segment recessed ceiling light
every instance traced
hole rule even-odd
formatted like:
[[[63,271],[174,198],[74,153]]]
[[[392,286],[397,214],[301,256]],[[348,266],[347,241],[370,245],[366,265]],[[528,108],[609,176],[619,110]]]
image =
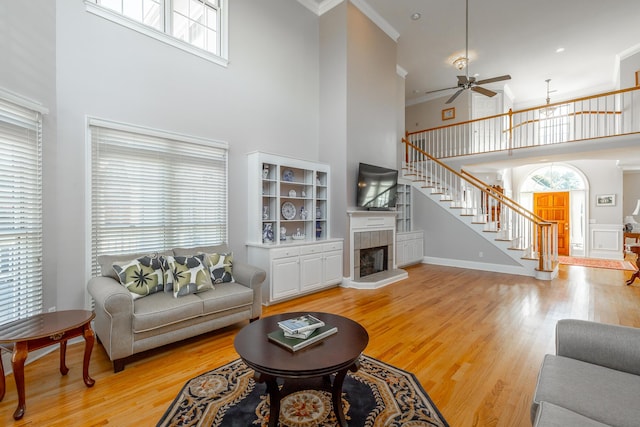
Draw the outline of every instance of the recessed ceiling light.
[[[560,47],[556,49],[556,53],[561,53],[565,51],[565,48],[561,47]]]
[[[421,14],[416,12],[411,15],[411,19],[414,20],[419,20],[421,18]]]

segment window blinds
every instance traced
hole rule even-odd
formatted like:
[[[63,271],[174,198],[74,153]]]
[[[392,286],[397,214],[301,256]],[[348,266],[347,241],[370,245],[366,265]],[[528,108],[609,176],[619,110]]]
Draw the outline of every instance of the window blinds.
[[[42,243],[42,147],[41,114],[0,98],[0,324],[24,318],[42,311],[43,252]]]
[[[92,276],[100,274],[97,259],[97,255],[108,254],[155,252],[173,248],[217,244],[227,241],[227,144],[94,120],[89,123],[92,148],[91,214],[92,218]]]

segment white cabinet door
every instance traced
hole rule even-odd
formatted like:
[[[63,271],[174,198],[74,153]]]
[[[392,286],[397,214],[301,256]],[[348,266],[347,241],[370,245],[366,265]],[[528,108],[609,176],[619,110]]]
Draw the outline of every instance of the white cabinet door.
[[[413,250],[414,260],[421,263],[424,256],[424,249],[423,245],[424,243],[424,239],[422,238],[418,238],[413,241],[413,246],[414,246]]]
[[[396,243],[396,264],[399,268],[400,267],[404,265],[408,262],[407,253],[407,241],[402,241],[398,240]]]
[[[324,284],[322,280],[322,253],[306,255],[300,257],[301,291],[305,291],[320,287]]]
[[[324,284],[334,284],[342,282],[343,260],[342,251],[335,251],[331,252],[324,253]]]
[[[295,257],[283,258],[274,260],[272,261],[271,272],[271,300],[297,295],[299,292],[299,286],[300,272],[299,257]]]

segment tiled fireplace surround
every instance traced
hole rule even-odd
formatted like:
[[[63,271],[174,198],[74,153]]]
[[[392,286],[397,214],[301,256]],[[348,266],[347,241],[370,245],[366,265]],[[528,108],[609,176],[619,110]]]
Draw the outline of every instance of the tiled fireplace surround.
[[[349,217],[349,277],[343,279],[342,286],[360,289],[373,289],[393,283],[408,277],[408,273],[396,267],[395,253],[396,211],[372,211],[350,210],[346,212]],[[387,270],[378,272],[360,277],[360,250],[386,246],[387,258]]]
[[[354,277],[356,280],[361,277],[360,270],[360,256],[361,249],[365,249],[383,247],[387,247],[387,269],[391,269],[388,267],[394,265],[394,241],[393,230],[381,230],[375,231],[354,232],[353,238],[354,240],[353,254],[354,260]]]

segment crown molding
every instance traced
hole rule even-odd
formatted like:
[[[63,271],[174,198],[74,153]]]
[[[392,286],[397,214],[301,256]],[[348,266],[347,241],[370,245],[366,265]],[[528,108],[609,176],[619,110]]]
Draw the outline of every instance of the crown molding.
[[[385,33],[397,43],[400,33],[380,15],[364,0],[350,0],[350,2],[379,27]],[[301,4],[318,16],[322,15],[344,1],[345,0],[296,0]]]
[[[397,42],[400,35],[399,32],[380,15],[364,0],[350,0],[353,5],[357,7],[360,11],[372,21],[383,31],[391,38],[396,42]]]
[[[319,17],[336,6],[343,2],[345,0],[297,0],[297,1]]]
[[[396,67],[396,73],[401,77],[405,79],[408,74],[408,71],[401,66],[397,64]]]

